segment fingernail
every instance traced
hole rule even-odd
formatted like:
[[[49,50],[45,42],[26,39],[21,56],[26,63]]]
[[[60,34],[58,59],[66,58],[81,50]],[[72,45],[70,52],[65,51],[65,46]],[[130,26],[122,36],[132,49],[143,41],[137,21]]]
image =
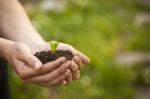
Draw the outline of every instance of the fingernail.
[[[65,57],[61,57],[61,62],[63,62],[67,59]]]
[[[41,62],[37,61],[34,66],[36,69],[40,68],[42,64]]]
[[[89,64],[90,62],[90,58],[86,57],[85,64]]]
[[[88,65],[91,61],[90,58],[88,58]]]
[[[75,59],[76,63],[78,61],[78,57],[76,55]]]
[[[66,85],[67,84],[66,80],[63,80],[63,84]]]

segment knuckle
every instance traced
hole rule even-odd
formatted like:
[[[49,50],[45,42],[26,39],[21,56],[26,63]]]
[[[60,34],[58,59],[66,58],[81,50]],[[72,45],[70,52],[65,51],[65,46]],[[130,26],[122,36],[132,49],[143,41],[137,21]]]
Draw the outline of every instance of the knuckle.
[[[22,52],[23,44],[21,43],[15,43],[14,46],[14,53],[16,54],[20,54]]]
[[[69,74],[70,76],[70,71],[71,70],[67,69],[64,75],[67,77]]]
[[[66,66],[62,66],[58,69],[58,73],[60,73],[64,72],[66,68],[64,67]]]
[[[47,69],[43,66],[41,66],[41,67],[35,70],[35,72],[40,73],[47,73]]]
[[[56,61],[51,62],[49,66],[51,65],[52,66],[61,66],[61,64],[59,60],[54,60]]]
[[[19,48],[23,46],[23,43],[18,42],[14,44],[14,47]]]
[[[56,79],[54,83],[57,84],[58,84],[64,80],[66,78],[65,75],[63,75],[58,79]]]
[[[62,72],[61,73],[65,71],[67,68],[69,64],[69,61],[60,66],[60,69],[59,67],[58,72]]]
[[[66,77],[66,73],[64,73],[60,79],[60,80],[64,80]]]
[[[28,59],[31,65],[34,66],[37,61],[37,60],[30,56],[29,55]]]
[[[16,42],[15,44],[16,48],[18,46],[22,46],[23,48],[24,44],[20,42]]]

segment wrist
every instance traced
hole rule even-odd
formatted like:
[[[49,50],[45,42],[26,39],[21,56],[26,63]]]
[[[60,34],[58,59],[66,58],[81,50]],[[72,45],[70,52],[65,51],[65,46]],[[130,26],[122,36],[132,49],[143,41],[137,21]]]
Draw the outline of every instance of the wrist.
[[[32,30],[28,30],[27,32],[21,32],[19,33],[19,37],[13,41],[20,42],[21,42],[27,45],[29,48],[34,49],[46,43],[46,41],[44,41],[44,39],[38,34],[40,33],[38,33],[34,30],[30,31]]]
[[[5,59],[8,60],[7,58],[9,57],[11,52],[13,48],[13,46],[15,43],[15,42],[1,38],[0,39],[0,54],[1,52],[0,57]]]
[[[49,44],[45,41],[43,39],[42,41],[40,40],[33,41],[35,40],[31,41],[29,44],[25,44],[30,48],[32,54],[36,54],[34,53],[38,52],[46,50],[49,50],[50,48]]]
[[[16,42],[20,42],[23,43],[29,47],[32,53],[36,53],[35,52],[40,50],[40,51],[45,48],[43,47],[46,45],[46,41],[34,30],[30,31],[32,30],[27,30],[29,31],[22,31],[15,34],[19,36],[15,37],[13,36],[9,36],[12,37],[10,39]]]

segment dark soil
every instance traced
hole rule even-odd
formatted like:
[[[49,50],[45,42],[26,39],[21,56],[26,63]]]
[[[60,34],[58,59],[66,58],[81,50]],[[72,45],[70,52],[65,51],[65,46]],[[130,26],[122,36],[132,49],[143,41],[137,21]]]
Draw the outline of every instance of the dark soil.
[[[72,54],[73,53],[67,50],[66,51],[60,50],[56,50],[56,53],[54,54],[50,51],[48,51],[36,52],[35,55],[43,64],[53,61],[59,58],[60,57],[64,57],[68,60],[72,60],[72,59],[74,55]]]

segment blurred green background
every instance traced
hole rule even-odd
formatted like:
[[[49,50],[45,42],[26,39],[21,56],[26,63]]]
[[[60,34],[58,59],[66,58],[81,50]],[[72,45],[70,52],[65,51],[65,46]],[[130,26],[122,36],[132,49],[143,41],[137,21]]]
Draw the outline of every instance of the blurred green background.
[[[45,88],[35,85],[26,85],[22,84],[18,76],[10,68],[10,78],[11,92],[13,99],[150,99],[150,57],[150,4],[149,0],[31,0],[23,0],[21,1],[27,12],[35,28],[39,31],[46,41],[55,40],[67,43],[73,45],[77,49],[81,51],[90,57],[91,61],[90,65],[84,67],[81,71],[81,75],[80,79],[74,82],[68,86],[56,88]]]

